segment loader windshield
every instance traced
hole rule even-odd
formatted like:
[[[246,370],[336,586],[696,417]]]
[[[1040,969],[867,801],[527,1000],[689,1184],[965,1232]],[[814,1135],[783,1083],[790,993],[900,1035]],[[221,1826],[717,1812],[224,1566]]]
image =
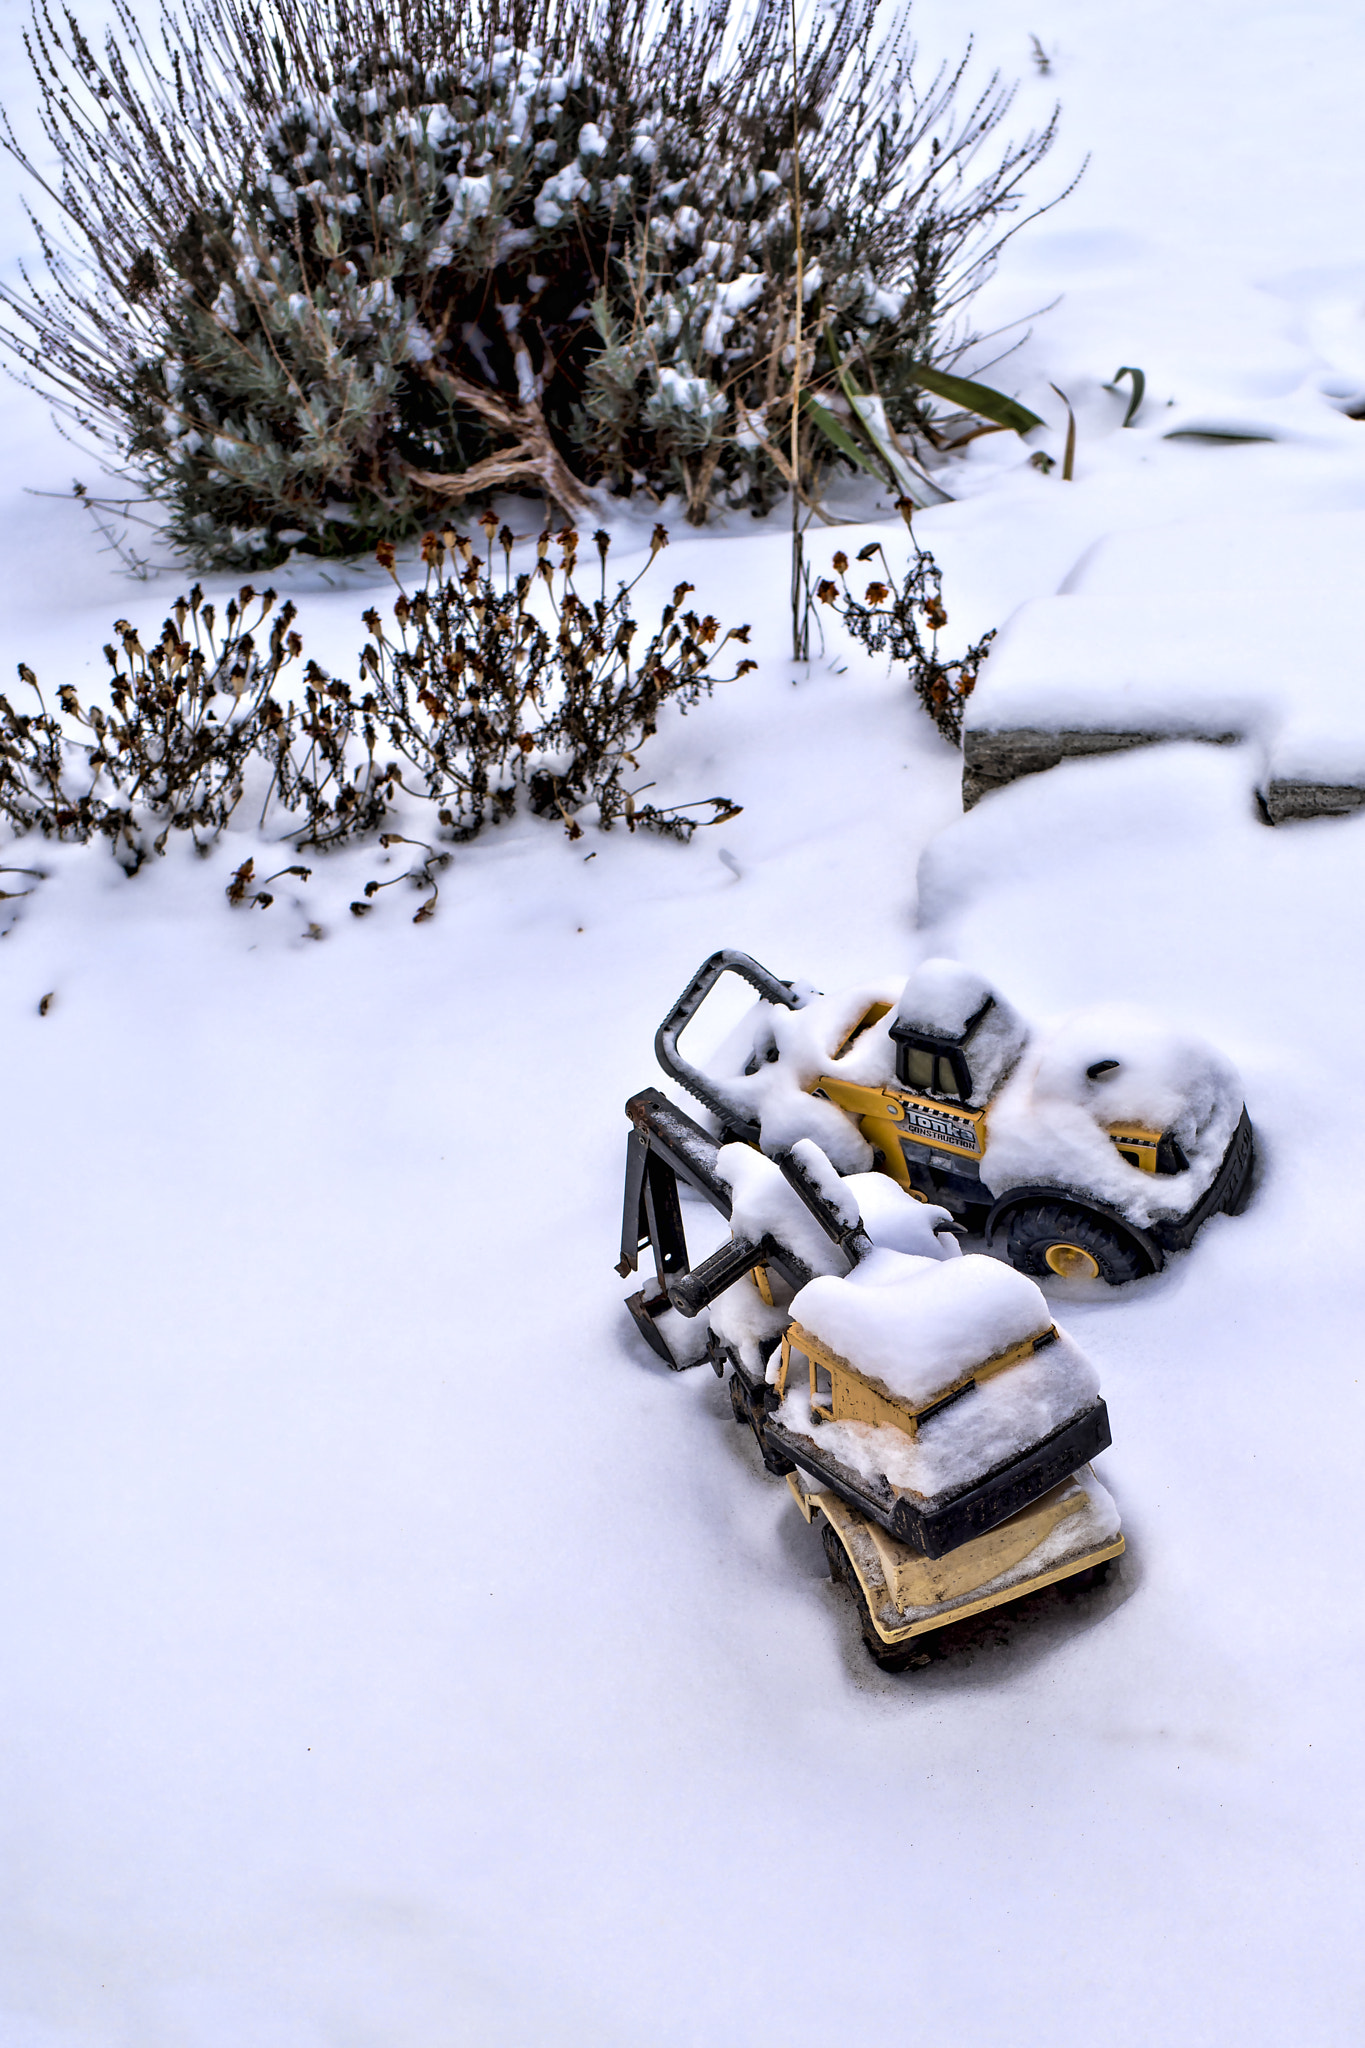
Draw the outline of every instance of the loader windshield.
[[[955,1062],[948,1054],[913,1046],[903,1048],[903,1081],[908,1087],[923,1092],[930,1092],[958,1098],[962,1092]]]

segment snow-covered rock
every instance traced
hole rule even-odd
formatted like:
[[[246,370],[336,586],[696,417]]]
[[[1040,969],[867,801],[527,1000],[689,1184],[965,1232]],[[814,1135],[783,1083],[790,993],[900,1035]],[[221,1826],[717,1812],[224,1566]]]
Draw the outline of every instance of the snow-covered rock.
[[[992,788],[1070,755],[1109,751],[1176,738],[1255,742],[1261,759],[1260,787],[1272,818],[1347,810],[1365,803],[1365,608],[1358,566],[1365,557],[1365,509],[1178,521],[1108,535],[1085,552],[1057,593],[1023,603],[1006,624],[968,704],[964,730],[964,796],[969,805]]]

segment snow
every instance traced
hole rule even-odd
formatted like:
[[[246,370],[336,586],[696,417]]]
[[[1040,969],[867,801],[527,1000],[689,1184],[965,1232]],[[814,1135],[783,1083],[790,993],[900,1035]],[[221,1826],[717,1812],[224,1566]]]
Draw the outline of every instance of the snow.
[[[790,1313],[805,1331],[862,1372],[881,1381],[890,1392],[918,1406],[927,1405],[973,1369],[1050,1328],[1051,1318],[1042,1290],[1028,1277],[993,1259],[975,1253],[951,1261],[926,1260],[885,1248],[872,1251],[847,1277],[819,1275],[794,1296]]]
[[[1238,574],[1198,587],[1168,573],[1172,564],[1196,556],[1208,524],[1143,537],[1143,547],[1122,536],[1106,544],[1094,566],[1123,587],[1112,595],[1092,589],[1085,562],[1073,572],[1069,593],[1027,602],[1013,617],[993,650],[970,706],[971,729],[1099,730],[1256,739],[1265,761],[1261,777],[1365,783],[1365,716],[1356,569],[1365,532],[1365,516],[1354,513],[1267,520],[1255,535],[1220,534],[1229,545],[1243,538]]]
[[[947,959],[923,961],[906,983],[897,1006],[897,1023],[960,1040],[972,1020],[996,994],[979,974],[957,962]]]
[[[874,1244],[898,1252],[939,1259],[961,1257],[961,1245],[951,1231],[952,1218],[947,1210],[912,1197],[882,1171],[849,1175],[842,1183],[857,1201],[863,1226]]]
[[[722,1147],[717,1157],[717,1172],[732,1190],[733,1204],[731,1220],[733,1234],[756,1241],[771,1234],[818,1274],[838,1274],[846,1270],[847,1261],[773,1161],[747,1145],[734,1144]]]
[[[835,638],[809,673],[789,662],[783,517],[695,536],[673,510],[665,582],[686,575],[718,615],[752,618],[762,671],[650,741],[641,769],[669,799],[732,792],[745,812],[687,848],[518,820],[456,854],[435,921],[414,930],[406,886],[350,916],[366,881],[404,873],[403,847],[322,861],[268,911],[228,912],[221,889],[256,839],[245,829],[201,863],[178,848],[130,882],[102,855],[31,847],[8,860],[48,871],[0,944],[0,1023],[7,1062],[3,1476],[0,2037],[6,2048],[423,2048],[454,2037],[502,2048],[718,2048],[929,2029],[980,2048],[1082,2027],[1120,2048],[1336,2048],[1359,2037],[1362,1618],[1355,1582],[1365,1280],[1350,1189],[1365,1146],[1365,817],[1265,829],[1251,804],[1268,742],[1169,746],[1060,767],[959,810],[959,763],[897,683]],[[707,1370],[670,1374],[634,1336],[613,1279],[626,1094],[653,1081],[652,1031],[701,958],[725,943],[828,989],[898,985],[921,959],[967,961],[1040,1022],[1109,1002],[1154,1007],[1237,1064],[1259,1135],[1260,1185],[1245,1216],[1215,1219],[1160,1276],[1122,1288],[1048,1281],[1048,1300],[1100,1371],[1115,1441],[1097,1465],[1129,1540],[1114,1584],[962,1658],[896,1679],[873,1669],[819,1547]],[[1076,481],[1038,475],[1010,435],[987,437],[940,474],[957,499],[915,519],[943,567],[952,632],[973,636],[1060,587],[1111,536],[1365,511],[1365,427],[1336,408],[1365,387],[1365,263],[1359,241],[1365,22],[1339,0],[1296,13],[1255,0],[1123,12],[981,0],[972,17],[981,62],[1022,77],[1017,126],[1065,103],[1058,179],[1093,152],[1074,197],[1014,240],[978,324],[1033,319],[1026,344],[987,374],[1047,419],[1036,441],[1060,458],[1064,388],[1080,422]],[[21,392],[6,388],[1,584],[8,658],[87,690],[116,616],[155,629],[183,578],[127,583],[68,489],[98,478]],[[360,611],[394,594],[377,571],[291,571],[310,652],[350,675]],[[815,1914],[799,1845],[814,1837],[866,1878],[814,1961],[748,1922]],[[1277,442],[1228,447],[1162,438],[1162,416],[1275,425]],[[865,532],[811,530],[810,557],[897,529],[849,494]],[[927,58],[957,49],[961,19],[927,6],[915,18]],[[1133,361],[1149,376],[1138,427],[1102,382]],[[6,17],[10,111],[25,125],[18,18]],[[6,183],[6,272],[32,241]],[[613,564],[649,541],[617,508]],[[1054,56],[1048,77],[1028,68],[1031,31]]]
[[[1167,1025],[1137,1004],[1108,1004],[1079,1011],[1039,1036],[992,1105],[981,1173],[995,1193],[1039,1179],[1091,1190],[1140,1226],[1189,1212],[1213,1180],[1237,1126],[1244,1101],[1237,1071],[1213,1046]],[[1148,1174],[1124,1159],[1105,1127],[1127,1123],[1173,1136],[1187,1158],[1187,1170],[1172,1174]]]
[[[1093,1406],[1100,1389],[1095,1369],[1072,1339],[1061,1333],[1057,1340],[1022,1363],[1004,1369],[952,1402],[924,1424],[915,1440],[894,1426],[811,1419],[808,1378],[793,1371],[776,1420],[794,1436],[805,1438],[821,1461],[835,1460],[868,1481],[884,1480],[929,1506],[939,1506],[1030,1449]],[[954,1266],[933,1268],[937,1274],[958,1274],[971,1265],[970,1256]]]
[[[765,1302],[752,1275],[745,1275],[714,1302],[708,1312],[710,1329],[721,1345],[729,1348],[752,1376],[762,1374],[773,1384],[780,1366],[780,1352],[777,1347],[788,1323],[788,1310]],[[705,1319],[700,1317],[696,1320],[705,1329]]]

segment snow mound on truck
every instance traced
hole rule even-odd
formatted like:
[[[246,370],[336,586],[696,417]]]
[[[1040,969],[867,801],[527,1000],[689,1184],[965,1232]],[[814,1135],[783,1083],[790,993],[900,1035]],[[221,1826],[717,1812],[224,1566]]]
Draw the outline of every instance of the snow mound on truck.
[[[770,1155],[806,1139],[815,1142],[842,1175],[871,1169],[874,1151],[858,1130],[856,1122],[841,1109],[806,1092],[827,1072],[861,1085],[882,1086],[894,1076],[894,1049],[888,1034],[901,983],[863,984],[828,996],[816,994],[796,1010],[760,1001],[747,1015],[743,1029],[727,1043],[726,1054],[712,1059],[703,1069],[717,1091],[739,1116],[760,1124],[762,1150]],[[883,1004],[887,1013],[840,1051],[869,1010]]]
[[[1019,1058],[1028,1040],[1027,1024],[999,992],[978,971],[947,957],[935,957],[921,963],[908,978],[901,994],[893,1026],[948,1040],[964,1040],[970,1024],[979,1019],[971,1036],[969,1059],[972,1086],[968,1102],[971,1107],[983,1107]],[[888,1071],[886,1082],[895,1079]]]
[[[1075,1187],[1097,1196],[1139,1226],[1186,1213],[1198,1202],[1217,1172],[1242,1112],[1242,1088],[1235,1068],[1207,1042],[1172,1028],[1137,1006],[1103,1004],[1077,1012],[1035,1040],[991,1107],[982,1175],[995,1194],[1034,1181]],[[1123,1158],[1106,1127],[1125,1124],[1171,1135],[1188,1163],[1175,1174],[1148,1174]]]
[[[995,1259],[977,1254],[939,1262],[884,1249],[871,1252],[847,1277],[818,1276],[797,1293],[790,1308],[795,1322],[856,1369],[881,1381],[890,1392],[919,1406],[929,1403],[975,1367],[1052,1328],[1048,1304],[1036,1282]]]
[[[732,1190],[731,1234],[756,1241],[773,1236],[819,1275],[841,1275],[846,1261],[772,1160],[747,1145],[735,1144],[719,1149],[716,1171]],[[899,1253],[913,1253],[926,1263],[961,1259],[961,1247],[947,1228],[952,1220],[946,1209],[914,1200],[883,1174],[855,1174],[838,1184],[847,1217],[858,1216],[873,1243]],[[763,1347],[782,1335],[790,1310],[765,1303],[751,1274],[743,1276],[711,1305],[710,1326],[720,1341],[731,1346],[749,1370],[759,1370]],[[768,1275],[771,1286],[784,1293],[776,1273]]]

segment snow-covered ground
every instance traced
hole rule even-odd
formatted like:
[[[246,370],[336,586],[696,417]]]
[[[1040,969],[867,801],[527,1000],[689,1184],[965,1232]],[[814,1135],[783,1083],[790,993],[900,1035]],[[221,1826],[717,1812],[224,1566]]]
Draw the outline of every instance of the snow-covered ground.
[[[47,878],[0,946],[0,1027],[8,1077],[3,1218],[9,1365],[0,1382],[0,2048],[688,2048],[919,2035],[985,2048],[1064,2031],[1112,2042],[1346,2048],[1365,2027],[1358,1931],[1363,1629],[1356,1575],[1364,1296],[1355,1205],[1365,1141],[1365,817],[1266,829],[1253,812],[1254,749],[1180,745],[1058,768],[959,811],[959,764],[896,682],[837,646],[806,675],[785,659],[787,563],[781,530],[682,535],[665,560],[722,616],[752,619],[762,670],[659,736],[647,768],[670,798],[732,794],[744,815],[682,847],[516,822],[457,856],[429,926],[397,888],[362,922],[345,909],[383,856],[347,854],[266,912],[229,912],[220,889],[250,841],[124,879],[103,853],[40,849]],[[1051,1306],[1098,1367],[1115,1434],[1101,1469],[1130,1543],[1116,1585],[983,1651],[900,1679],[878,1675],[784,1485],[765,1476],[710,1372],[668,1376],[635,1342],[614,1279],[625,1095],[653,1079],[652,1029],[702,956],[724,943],[832,989],[953,951],[1039,1019],[1102,999],[1155,1003],[1238,1062],[1261,1139],[1262,1183],[1248,1215],[1217,1219],[1163,1275],[1119,1292],[1056,1284]],[[1063,294],[1001,379],[1060,427],[1055,380],[1081,423],[1076,482],[1038,475],[1013,437],[987,438],[949,480],[959,499],[918,522],[942,561],[953,626],[976,632],[1058,589],[1097,542],[1138,528],[1365,507],[1365,430],[1328,403],[1365,392],[1365,259],[1360,222],[1365,20],[1341,0],[1293,13],[1262,0],[1129,9],[982,0],[972,17],[986,59],[1023,72],[1036,31],[1055,66],[1024,84],[1025,112],[1064,98],[1064,151],[1094,158],[1079,192],[1015,244],[985,311],[1002,320]],[[123,582],[74,507],[23,492],[94,474],[16,392],[4,396],[4,657],[81,686],[118,612],[156,626],[181,578]],[[342,667],[382,578],[294,576],[310,650]],[[1283,439],[1240,447],[1161,439],[1171,417],[1259,421]],[[1121,362],[1148,372],[1142,426],[1101,386]],[[925,0],[921,35],[950,45],[958,16]],[[13,11],[4,22],[8,98],[24,91]]]

